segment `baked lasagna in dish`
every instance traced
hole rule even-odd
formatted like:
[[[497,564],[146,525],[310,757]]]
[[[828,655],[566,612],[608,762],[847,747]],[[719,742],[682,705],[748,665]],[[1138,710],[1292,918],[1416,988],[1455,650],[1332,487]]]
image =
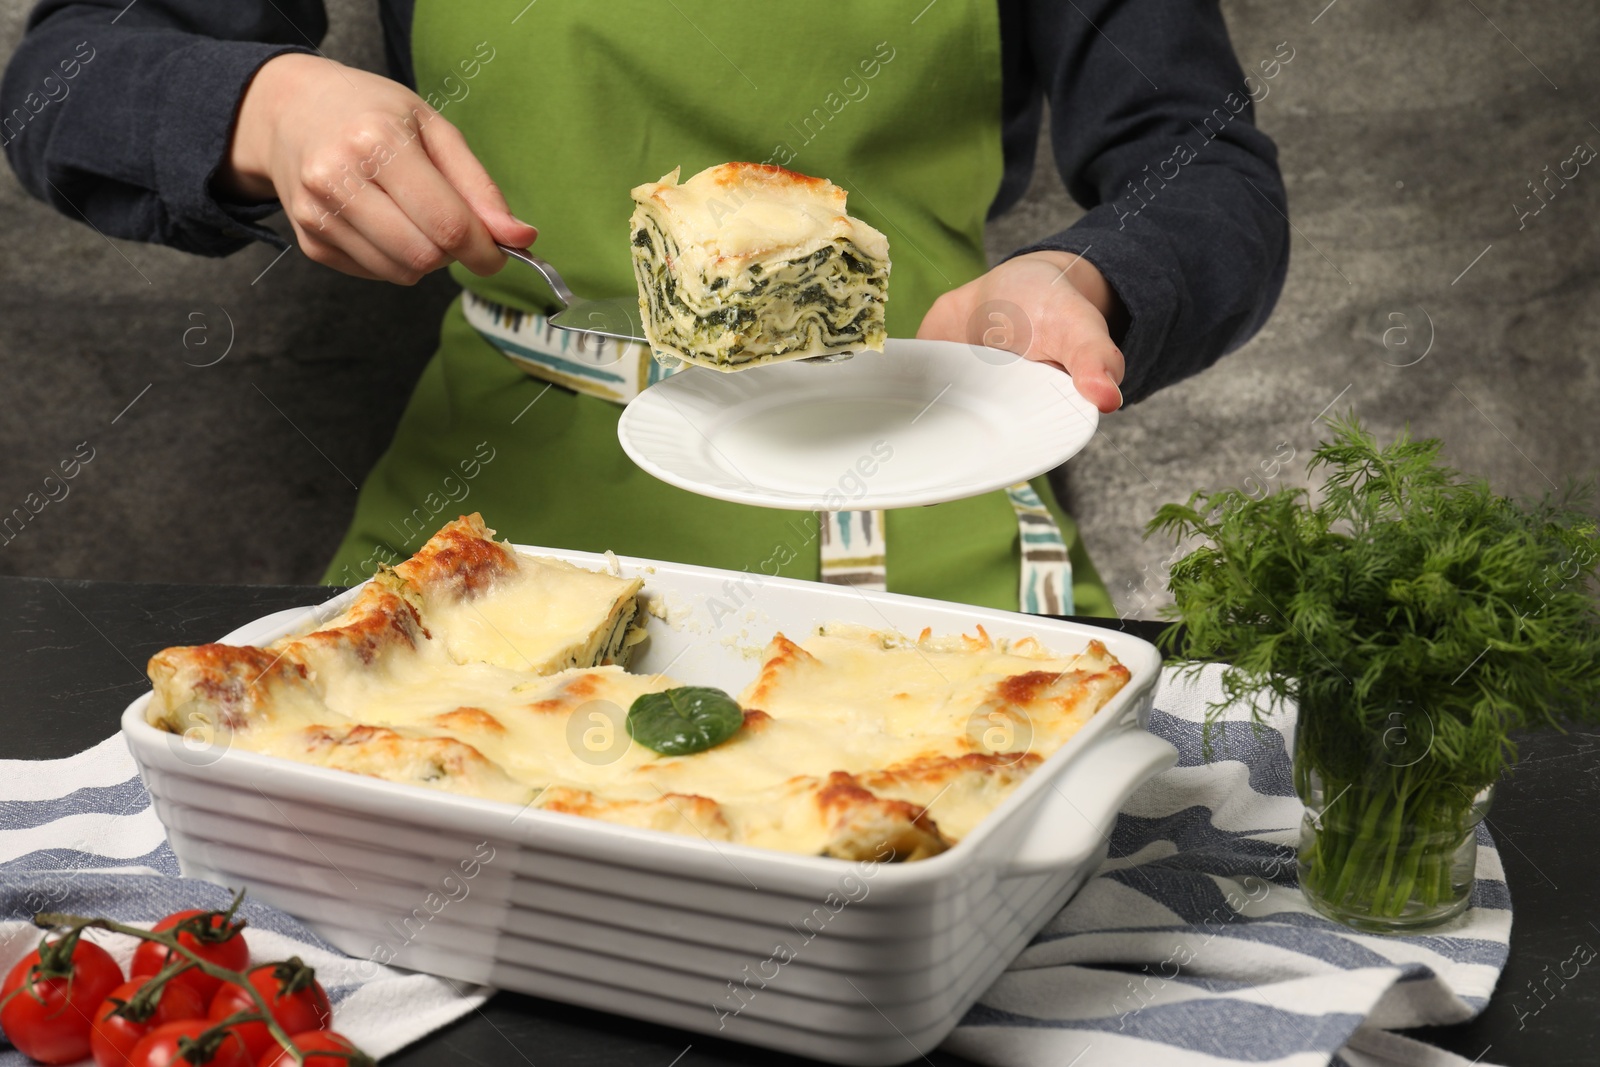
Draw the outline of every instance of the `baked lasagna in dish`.
[[[886,294],[890,265],[885,235],[846,213],[846,192],[830,182],[769,165],[727,163],[707,169],[680,184],[678,170],[631,191],[637,205],[631,219],[632,253],[645,335],[656,354],[721,371],[739,370],[777,361],[884,348]]]
[[[681,687],[669,676],[628,673],[625,661],[642,634],[636,623],[641,582],[525,554],[501,544],[474,514],[449,524],[412,558],[370,582],[338,617],[262,648],[211,645],[163,650],[149,662],[154,689],[147,720],[167,731],[222,735],[239,748],[408,784],[707,839],[845,859],[914,860],[938,854],[958,842],[1127,683],[1130,674],[1096,641],[1078,655],[1056,655],[1031,638],[1007,642],[976,635],[907,637],[852,625],[826,625],[797,641],[774,634],[732,714],[732,735],[688,755],[664,755],[634,739],[629,712],[641,698]]]

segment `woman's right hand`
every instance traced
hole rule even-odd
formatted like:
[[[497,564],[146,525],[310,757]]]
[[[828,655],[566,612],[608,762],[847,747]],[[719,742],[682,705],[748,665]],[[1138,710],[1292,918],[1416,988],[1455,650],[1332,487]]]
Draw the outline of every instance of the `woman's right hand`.
[[[494,274],[506,263],[495,242],[523,248],[533,242],[538,230],[512,216],[502,194],[469,148],[462,133],[412,91],[392,80],[312,55],[293,53],[276,57],[260,67],[241,101],[227,158],[214,179],[219,193],[238,201],[280,200],[303,252],[314,261],[356,276],[412,285],[428,273],[457,260],[478,276]]]

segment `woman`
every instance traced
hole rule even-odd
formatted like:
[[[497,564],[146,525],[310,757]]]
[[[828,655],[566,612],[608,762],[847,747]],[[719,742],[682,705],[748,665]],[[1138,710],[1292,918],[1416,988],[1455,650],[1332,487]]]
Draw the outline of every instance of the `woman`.
[[[473,506],[514,540],[873,586],[916,594],[1022,610],[1112,614],[1111,602],[1045,480],[934,507],[889,512],[787,513],[704,499],[660,483],[633,466],[615,442],[620,403],[654,379],[653,361],[576,350],[537,316],[555,302],[531,270],[508,269],[496,245],[534,242],[585,297],[632,292],[626,229],[632,185],[730,160],[764,161],[832,179],[850,192],[851,212],[888,234],[894,259],[889,334],[997,344],[1064,367],[1078,390],[1105,413],[1205,367],[1261,326],[1287,268],[1287,216],[1272,143],[1251,124],[1251,99],[1285,46],[1248,80],[1234,59],[1217,6],[1145,0],[918,0],[910,4],[715,5],[707,0],[609,0],[603,7],[552,0],[381,0],[393,81],[313,54],[326,25],[321,0],[43,0],[0,88],[8,155],[27,188],[71,214],[75,203],[101,231],[220,256],[255,240],[281,243],[259,221],[281,205],[306,256],[345,273],[408,284],[446,264],[468,293],[454,304],[389,450],[365,481],[352,527],[325,577],[349,583],[412,551],[444,517],[435,505],[470,478]],[[1043,102],[1049,100],[1055,160],[1087,216],[988,269],[981,244],[984,221],[1014,204],[1028,185]]]

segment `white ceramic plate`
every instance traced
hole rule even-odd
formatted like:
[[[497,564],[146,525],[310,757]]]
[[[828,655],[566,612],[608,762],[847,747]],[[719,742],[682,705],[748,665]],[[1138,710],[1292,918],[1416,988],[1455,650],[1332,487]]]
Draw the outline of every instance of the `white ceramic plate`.
[[[883,353],[866,352],[832,365],[782,363],[730,374],[692,367],[648,389],[625,408],[617,428],[622,447],[643,470],[668,483],[708,497],[780,509],[821,510],[911,507],[965,498],[1023,481],[1056,467],[1082,449],[1097,430],[1098,413],[1057,366],[1025,360],[1010,353],[953,342],[890,339]]]

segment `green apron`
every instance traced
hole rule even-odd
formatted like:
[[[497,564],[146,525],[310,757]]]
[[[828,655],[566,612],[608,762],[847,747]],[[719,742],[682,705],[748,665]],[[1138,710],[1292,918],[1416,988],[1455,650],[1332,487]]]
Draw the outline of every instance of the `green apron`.
[[[900,4],[725,5],[701,0],[618,0],[586,5],[567,0],[481,0],[471,5],[419,0],[412,27],[417,90],[463,133],[518,215],[540,226],[539,251],[558,266],[575,292],[592,299],[634,292],[628,246],[629,189],[680,166],[685,177],[726,160],[770,162],[834,180],[850,193],[850,211],[887,234],[894,263],[887,314],[890,336],[911,337],[936,297],[984,272],[983,225],[1001,178],[999,27],[995,0]],[[420,379],[391,445],[361,488],[353,523],[323,580],[348,585],[411,553],[444,521],[477,509],[501,535],[520,542],[815,579],[820,571],[816,515],[713,501],[670,486],[636,468],[615,437],[621,406],[528,377],[466,322],[459,299],[445,316],[437,353]],[[999,491],[966,500],[887,513],[887,584],[892,591],[1016,610],[1021,540],[1012,503]],[[559,305],[535,273],[514,264],[487,280],[453,266],[456,280],[480,296],[511,309],[550,311]],[[1043,476],[1031,482],[1070,547],[1075,611],[1113,615],[1113,605]]]

